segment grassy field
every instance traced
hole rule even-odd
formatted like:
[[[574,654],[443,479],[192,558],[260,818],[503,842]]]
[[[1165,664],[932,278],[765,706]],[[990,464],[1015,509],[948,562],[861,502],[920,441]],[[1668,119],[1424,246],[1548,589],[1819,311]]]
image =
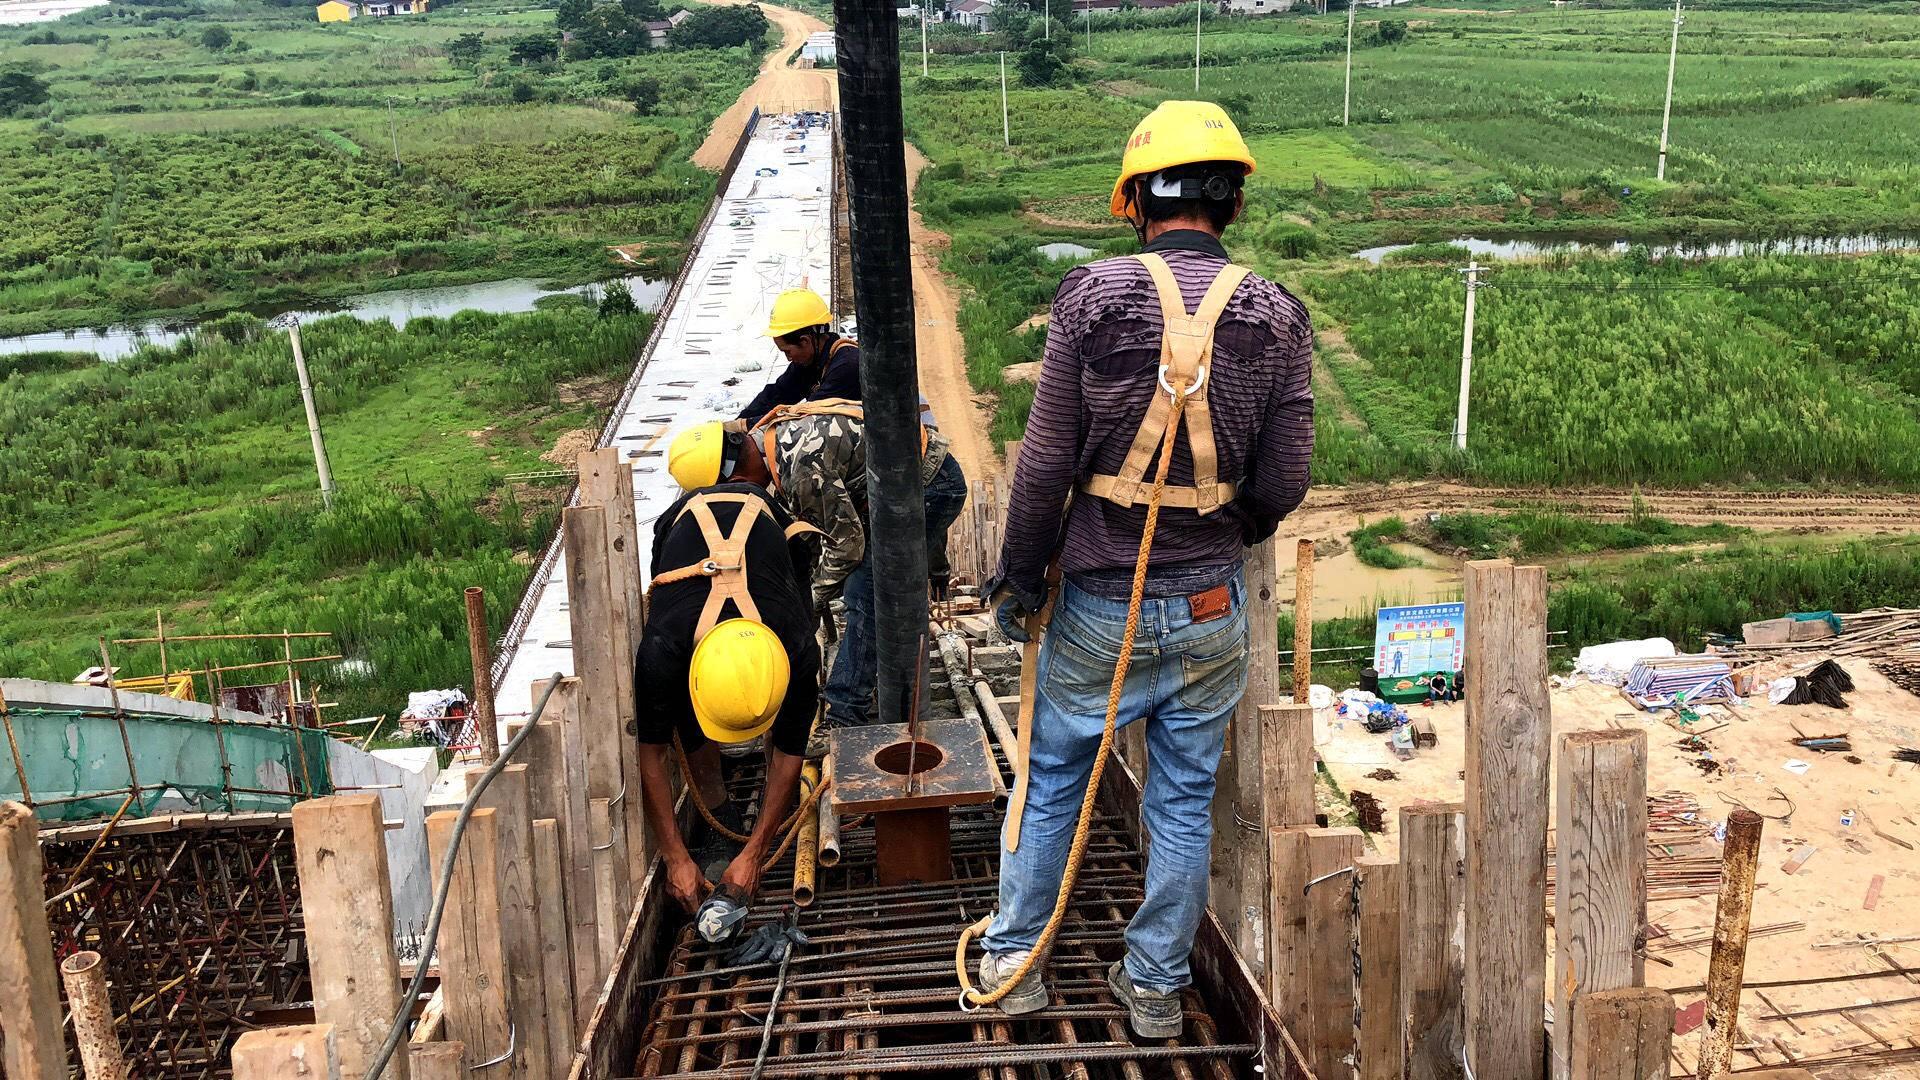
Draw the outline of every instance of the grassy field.
[[[597,426],[650,325],[650,315],[597,318],[589,306],[575,304],[527,315],[415,319],[405,330],[343,317],[307,324],[303,335],[338,491],[332,510],[322,509],[285,337],[243,316],[224,319],[175,350],[150,349],[116,365],[50,354],[0,360],[0,550],[0,664],[7,675],[65,680],[97,658],[96,637],[139,636],[164,611],[171,633],[328,629],[339,651],[367,666],[318,675],[321,690],[349,716],[395,712],[406,691],[467,682],[463,587],[486,587],[498,631],[531,571],[530,559],[554,529],[564,485],[510,484],[506,475],[547,466],[539,457],[565,432]],[[174,664],[270,658],[241,647],[173,649]],[[115,659],[145,673],[158,665],[150,649]]]
[[[49,100],[0,124],[0,334],[94,324],[150,314],[199,315],[308,297],[526,275],[577,282],[616,272],[607,244],[646,243],[656,265],[669,269],[712,194],[713,178],[685,161],[712,120],[754,75],[758,53],[746,48],[665,51],[615,59],[515,63],[507,54],[513,38],[552,26],[552,10],[513,11],[493,0],[444,7],[427,16],[316,25],[310,9],[205,0],[171,18],[117,5],[48,25],[0,28],[0,67],[33,70],[48,86]],[[638,117],[622,90],[645,77],[659,82],[660,105]],[[453,60],[450,42],[480,34],[481,51],[471,59]],[[215,51],[200,40],[206,27],[226,28],[234,43]]]

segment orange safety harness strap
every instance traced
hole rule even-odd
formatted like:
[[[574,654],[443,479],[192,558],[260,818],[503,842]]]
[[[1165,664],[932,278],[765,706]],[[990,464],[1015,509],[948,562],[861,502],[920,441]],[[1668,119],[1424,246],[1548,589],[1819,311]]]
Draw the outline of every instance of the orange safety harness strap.
[[[1189,387],[1183,418],[1194,474],[1192,486],[1166,486],[1161,505],[1194,509],[1201,515],[1211,514],[1235,498],[1235,485],[1219,481],[1217,452],[1206,395],[1216,324],[1249,270],[1228,263],[1211,284],[1194,313],[1188,315],[1180,288],[1165,260],[1154,252],[1135,256],[1148,271],[1161,301],[1164,325],[1158,380],[1162,386],[1185,385]],[[1144,504],[1143,488],[1151,485],[1146,473],[1173,417],[1171,388],[1166,396],[1156,392],[1117,474],[1095,474],[1081,484],[1081,490],[1124,507]]]
[[[775,406],[751,430],[761,433],[762,453],[770,478],[771,487],[776,490],[781,488],[777,452],[776,429],[781,424],[808,417],[826,415],[847,417],[864,422],[864,410],[861,402],[840,398],[828,398]],[[925,455],[929,442],[929,436],[925,424],[920,425],[921,454]]]
[[[707,492],[692,496],[682,508],[681,515],[691,514],[700,529],[708,551],[708,557],[700,562],[661,573],[652,579],[651,587],[702,577],[708,579],[709,593],[693,634],[696,644],[715,627],[726,602],[732,600],[742,618],[760,622],[760,615],[749,591],[745,552],[747,540],[758,517],[772,512],[759,496],[741,492]],[[737,504],[740,508],[730,532],[722,532],[711,507],[722,504]]]

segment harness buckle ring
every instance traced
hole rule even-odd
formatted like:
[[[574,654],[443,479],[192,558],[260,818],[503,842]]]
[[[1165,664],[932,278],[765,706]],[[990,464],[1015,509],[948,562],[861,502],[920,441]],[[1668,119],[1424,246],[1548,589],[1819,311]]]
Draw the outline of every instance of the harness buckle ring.
[[[1159,386],[1167,391],[1170,396],[1177,399],[1180,395],[1168,381],[1168,365],[1162,363],[1158,370],[1158,380]],[[1200,365],[1198,369],[1198,377],[1192,385],[1186,389],[1185,393],[1190,396],[1198,392],[1206,381],[1210,365]]]

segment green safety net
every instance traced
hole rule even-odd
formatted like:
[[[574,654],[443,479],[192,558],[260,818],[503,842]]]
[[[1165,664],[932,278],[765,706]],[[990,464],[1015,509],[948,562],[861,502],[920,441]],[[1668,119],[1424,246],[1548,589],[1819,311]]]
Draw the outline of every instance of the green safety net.
[[[125,816],[150,816],[164,798],[172,806],[185,799],[197,812],[287,811],[295,800],[332,794],[326,733],[315,729],[251,723],[214,723],[208,720],[128,711],[123,728],[110,711],[15,708],[7,712],[14,747],[38,816],[51,821],[81,821],[113,816],[125,802],[137,776],[139,795]],[[21,780],[10,759],[0,763],[0,798],[22,799]],[[91,797],[60,803],[75,796]]]

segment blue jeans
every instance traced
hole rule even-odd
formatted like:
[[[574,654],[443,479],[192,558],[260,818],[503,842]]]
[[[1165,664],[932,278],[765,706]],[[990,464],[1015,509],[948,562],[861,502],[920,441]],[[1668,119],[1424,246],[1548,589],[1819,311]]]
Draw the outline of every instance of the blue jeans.
[[[1142,820],[1153,841],[1146,867],[1145,900],[1126,928],[1126,970],[1135,986],[1169,992],[1190,984],[1189,956],[1208,898],[1215,777],[1229,721],[1246,687],[1248,631],[1243,576],[1230,581],[1231,616],[1195,624],[1186,598],[1145,600],[1116,723],[1146,722],[1149,765]],[[1032,950],[1055,904],[1093,759],[1100,739],[1127,611],[1127,602],[1094,597],[1066,582],[1041,647],[1024,818],[1016,852],[1002,849],[998,911],[982,943],[993,954]]]
[[[846,610],[846,629],[822,693],[826,704],[828,728],[868,724],[873,708],[874,688],[877,677],[874,589],[869,559],[856,568],[843,584],[843,599]],[[947,532],[963,508],[967,495],[967,482],[958,461],[949,453],[925,489],[924,498],[929,575],[944,582],[949,570],[946,554]],[[927,695],[921,695],[924,709]]]

